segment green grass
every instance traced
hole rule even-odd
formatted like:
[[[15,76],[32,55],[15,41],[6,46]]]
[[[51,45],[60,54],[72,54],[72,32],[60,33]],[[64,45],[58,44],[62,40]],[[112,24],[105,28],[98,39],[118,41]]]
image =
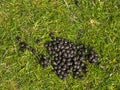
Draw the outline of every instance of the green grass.
[[[0,0],[0,90],[40,90],[120,90],[120,1],[118,0],[80,0],[79,6],[75,6],[74,0]],[[40,52],[46,54],[45,50],[43,47],[44,42],[45,42],[51,38],[48,36],[49,32],[55,32],[55,36],[63,37],[68,39],[76,43],[83,43],[87,45],[94,46],[96,51],[100,56],[101,65],[99,66],[89,64],[89,72],[87,76],[86,76],[84,80],[77,79],[73,79],[70,75],[67,79],[63,81],[58,78],[52,71],[52,67],[51,66],[44,70],[35,60],[33,54],[28,51],[26,51],[23,53],[18,50],[19,48],[14,37],[19,36],[23,39],[22,40],[35,47]],[[36,45],[35,41],[38,37],[41,41],[40,45]],[[79,35],[80,39],[76,40]]]

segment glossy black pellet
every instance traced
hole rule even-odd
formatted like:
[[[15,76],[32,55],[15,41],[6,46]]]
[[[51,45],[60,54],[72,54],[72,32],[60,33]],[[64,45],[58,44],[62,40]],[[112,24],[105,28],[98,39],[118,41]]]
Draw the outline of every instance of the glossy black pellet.
[[[19,49],[24,52],[27,48],[28,45],[24,42],[20,42],[19,45],[20,48]]]
[[[40,44],[40,40],[38,39],[36,39],[35,42],[36,44]]]
[[[16,36],[16,40],[19,41],[22,39],[18,36]]]

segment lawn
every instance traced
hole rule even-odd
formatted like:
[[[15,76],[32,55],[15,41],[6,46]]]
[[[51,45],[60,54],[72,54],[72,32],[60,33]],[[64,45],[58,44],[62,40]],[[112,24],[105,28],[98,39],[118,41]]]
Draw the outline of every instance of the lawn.
[[[0,0],[0,90],[120,90],[120,0]],[[58,37],[62,37],[70,40],[75,43],[80,44],[82,43],[86,45],[95,47],[95,51],[99,54],[99,61],[101,62],[99,66],[95,64],[88,64],[89,70],[88,74],[87,74],[84,79],[73,79],[72,76],[67,77],[66,80],[62,80],[57,77],[53,71],[52,73],[52,68],[50,65],[48,68],[44,69],[35,61],[35,57],[32,53],[27,50],[24,53],[19,50],[18,42],[16,40],[16,36],[20,36],[22,41],[24,41],[30,45],[34,47],[40,52],[46,54],[46,50],[44,47],[44,43],[50,39],[49,34],[50,32],[54,32],[54,35]],[[40,44],[36,44],[36,39],[40,39]]]

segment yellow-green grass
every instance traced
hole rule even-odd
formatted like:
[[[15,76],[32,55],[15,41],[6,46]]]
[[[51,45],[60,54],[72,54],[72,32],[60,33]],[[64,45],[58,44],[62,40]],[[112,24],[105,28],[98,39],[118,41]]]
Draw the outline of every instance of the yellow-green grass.
[[[75,5],[75,0],[0,0],[0,90],[120,90],[120,1],[118,0],[78,0],[79,6]],[[49,33],[54,32],[57,37],[63,37],[72,41],[72,42],[80,44],[81,43],[91,46],[95,47],[95,51],[99,54],[101,64],[98,66],[93,64],[89,64],[89,72],[83,80],[79,79],[73,79],[71,75],[64,81],[58,78],[52,70],[51,66],[45,69],[44,69],[36,62],[33,54],[26,50],[23,54],[19,49],[18,44],[15,38],[16,36],[20,36],[22,41],[26,42],[37,49],[41,53],[47,54],[45,49],[43,45],[46,41],[50,40]],[[36,39],[40,39],[41,42],[38,46],[35,42]]]

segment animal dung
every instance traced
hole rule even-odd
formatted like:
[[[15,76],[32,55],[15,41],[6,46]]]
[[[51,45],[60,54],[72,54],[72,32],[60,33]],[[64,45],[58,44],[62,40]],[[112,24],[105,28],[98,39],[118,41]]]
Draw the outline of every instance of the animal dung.
[[[47,52],[49,55],[49,57],[48,57],[43,54],[38,54],[37,52],[33,47],[28,45],[24,42],[20,42],[19,45],[21,51],[25,51],[25,49],[27,49],[32,52],[32,53],[36,55],[37,59],[38,60],[40,65],[44,68],[47,68],[50,64],[53,68],[53,70],[58,77],[64,80],[67,76],[71,75],[71,72],[74,79],[75,78],[83,78],[88,71],[88,67],[87,62],[92,63],[96,63],[99,59],[98,55],[94,50],[94,48],[90,48],[90,50],[86,45],[82,44],[78,45],[74,43],[69,40],[63,38],[55,37],[51,34],[49,35],[52,36],[52,40],[45,43],[44,46],[46,48]],[[37,55],[35,54],[37,53]]]
[[[76,78],[77,78],[81,77],[81,73],[87,74],[86,73],[88,72],[88,68],[86,63],[84,62],[88,62],[87,61],[91,63],[94,63],[98,61],[98,56],[96,52],[95,53],[94,49],[88,49],[87,46],[83,45],[84,44],[78,45],[77,45],[66,39],[62,38],[55,37],[57,38],[53,38],[52,41],[46,42],[44,45],[46,49],[47,47],[47,50],[48,54],[52,57],[52,61],[51,65],[53,66],[53,69],[56,74],[59,78],[64,79],[69,75],[70,75],[70,71],[71,72],[73,73],[73,77]]]

